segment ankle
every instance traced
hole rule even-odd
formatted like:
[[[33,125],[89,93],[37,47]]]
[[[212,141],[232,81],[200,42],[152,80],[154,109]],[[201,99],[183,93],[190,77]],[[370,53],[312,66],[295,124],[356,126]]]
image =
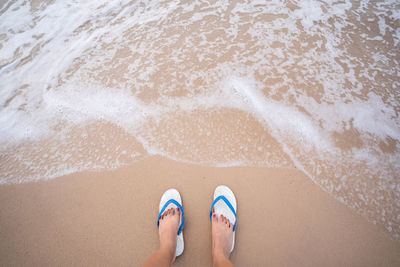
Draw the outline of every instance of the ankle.
[[[213,257],[213,262],[214,266],[218,266],[220,264],[217,264],[225,261],[230,259],[228,258],[230,257],[228,257],[224,254],[222,250],[218,251],[219,250],[214,250],[212,255]]]
[[[160,246],[159,250],[158,251],[159,253],[163,255],[163,257],[167,258],[171,264],[174,260],[175,256],[175,251],[170,248],[171,247]]]

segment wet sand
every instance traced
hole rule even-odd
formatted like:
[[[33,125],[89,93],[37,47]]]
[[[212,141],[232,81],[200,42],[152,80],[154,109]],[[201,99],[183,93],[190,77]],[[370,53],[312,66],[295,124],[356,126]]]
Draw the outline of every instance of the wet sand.
[[[214,188],[220,184],[229,185],[235,193],[238,201],[238,222],[236,246],[231,258],[237,266],[400,266],[400,244],[390,239],[381,227],[370,223],[323,191],[301,172],[294,169],[281,169],[246,167],[229,167],[223,168],[205,167],[180,163],[160,157],[151,157],[132,165],[112,171],[79,173],[51,180],[25,184],[0,185],[0,265],[5,266],[126,266],[138,266],[158,248],[158,237],[155,223],[159,200],[163,191],[170,187],[176,187],[181,193],[187,221],[184,229],[185,247],[184,253],[173,266],[211,266],[211,238],[208,214]]]

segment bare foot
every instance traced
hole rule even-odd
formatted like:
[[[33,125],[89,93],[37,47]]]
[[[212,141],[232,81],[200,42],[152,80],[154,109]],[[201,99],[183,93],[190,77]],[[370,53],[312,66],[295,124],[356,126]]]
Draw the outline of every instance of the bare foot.
[[[175,208],[170,208],[164,212],[160,218],[159,223],[159,227],[160,251],[166,251],[170,257],[171,263],[175,260],[176,256],[177,234],[179,227],[180,216],[180,212],[179,208],[173,209]]]
[[[233,231],[233,226],[227,218],[222,215],[219,217],[214,213],[212,217],[212,251],[214,263],[221,259],[228,260],[230,255],[231,247],[232,249]]]

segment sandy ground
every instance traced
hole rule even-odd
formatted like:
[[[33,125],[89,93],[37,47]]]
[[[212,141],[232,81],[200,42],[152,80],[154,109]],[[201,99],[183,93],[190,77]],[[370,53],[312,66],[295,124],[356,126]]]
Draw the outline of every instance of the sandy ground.
[[[228,185],[235,192],[238,202],[238,222],[236,246],[231,258],[237,266],[400,266],[400,245],[386,236],[383,230],[368,222],[323,191],[297,170],[240,167],[224,168],[204,167],[180,163],[159,157],[153,157],[114,171],[80,173],[47,181],[16,185],[5,185],[0,187],[0,265],[5,266],[111,266],[138,266],[159,247],[156,223],[159,200],[164,190],[175,186],[181,193],[187,221],[184,229],[185,245],[184,254],[176,260],[174,266],[211,266],[211,239],[208,215],[214,188],[220,184]]]

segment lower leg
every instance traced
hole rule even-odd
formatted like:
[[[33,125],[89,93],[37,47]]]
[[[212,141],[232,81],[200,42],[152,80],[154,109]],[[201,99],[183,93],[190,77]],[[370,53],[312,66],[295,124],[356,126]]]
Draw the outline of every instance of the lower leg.
[[[228,258],[224,256],[216,257],[214,255],[213,260],[213,266],[218,267],[234,267],[233,263]]]
[[[145,267],[154,267],[158,266],[163,267],[167,267],[171,266],[172,260],[170,253],[170,252],[163,250],[161,248],[157,251],[144,262],[142,266]]]
[[[159,229],[160,249],[157,251],[149,258],[143,263],[142,267],[156,267],[154,266],[166,267],[170,266],[175,259],[176,255],[177,232],[178,232],[180,216],[180,210],[171,208],[163,213],[160,219],[159,224]]]
[[[219,219],[216,214],[213,214],[212,219],[212,245],[213,265],[216,267],[229,267],[234,266],[229,259],[231,249],[233,240],[233,226],[228,219],[221,215],[220,215]]]

